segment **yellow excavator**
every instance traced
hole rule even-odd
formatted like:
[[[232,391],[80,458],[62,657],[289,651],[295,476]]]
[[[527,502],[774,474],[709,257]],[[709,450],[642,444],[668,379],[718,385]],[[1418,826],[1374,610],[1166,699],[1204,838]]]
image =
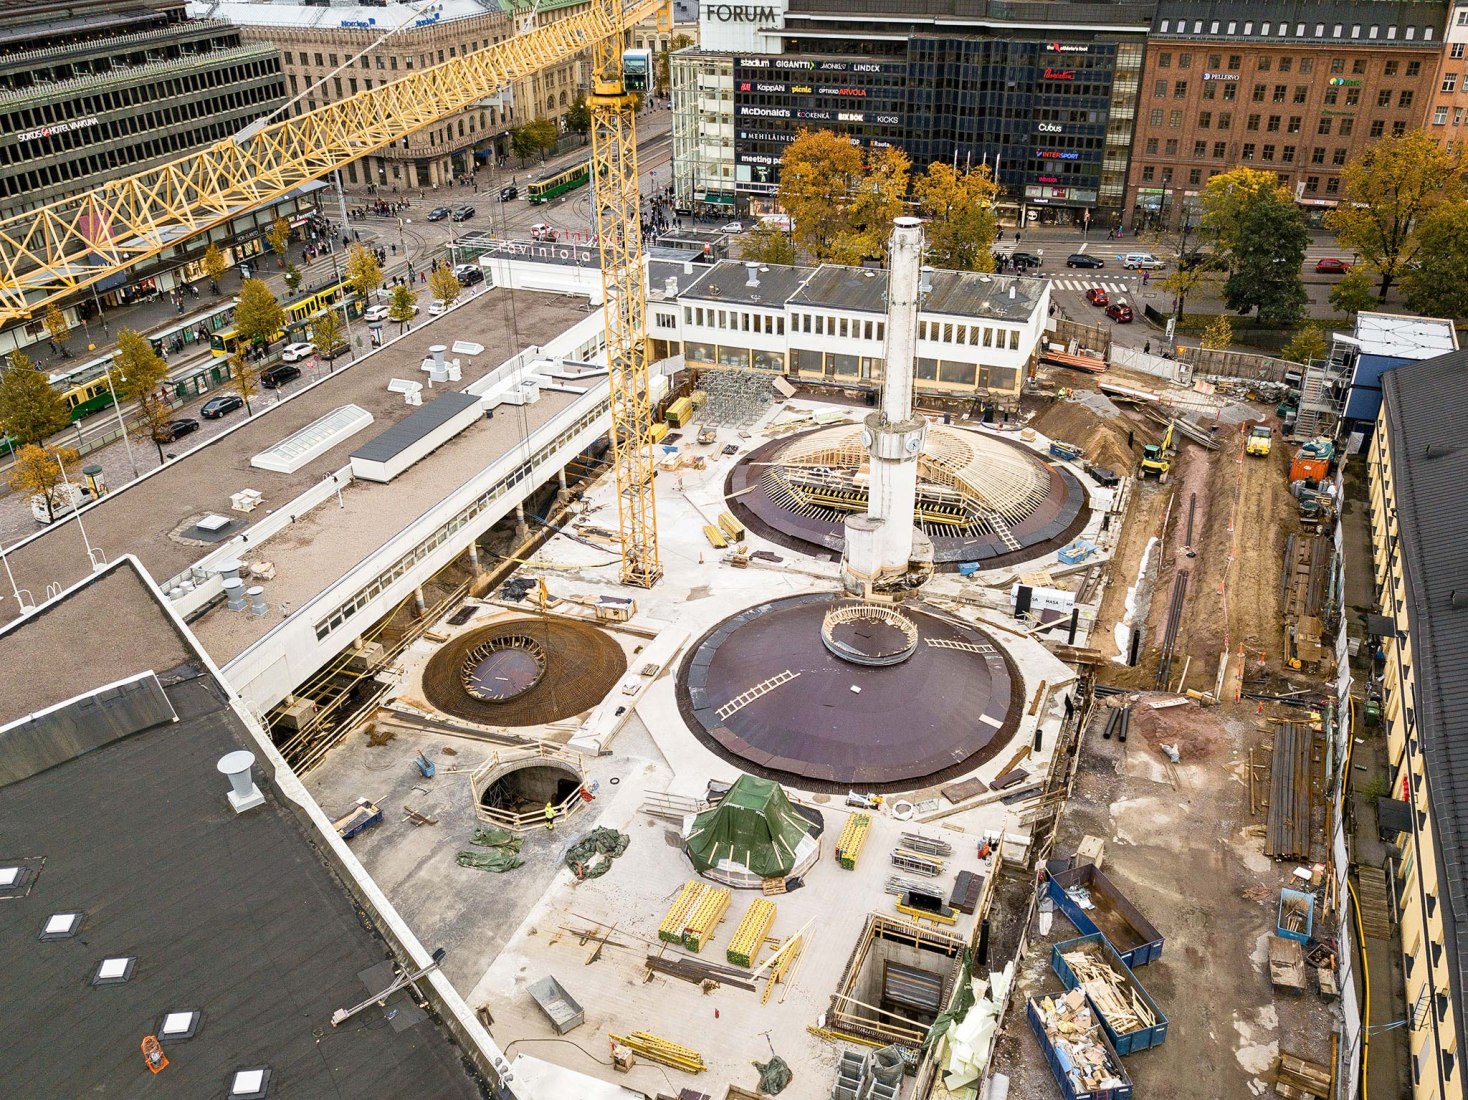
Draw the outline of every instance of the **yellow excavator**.
[[[1175,421],[1169,421],[1160,443],[1144,443],[1137,474],[1140,479],[1151,475],[1156,476],[1159,482],[1163,484],[1167,482],[1170,470],[1170,460],[1174,452]]]

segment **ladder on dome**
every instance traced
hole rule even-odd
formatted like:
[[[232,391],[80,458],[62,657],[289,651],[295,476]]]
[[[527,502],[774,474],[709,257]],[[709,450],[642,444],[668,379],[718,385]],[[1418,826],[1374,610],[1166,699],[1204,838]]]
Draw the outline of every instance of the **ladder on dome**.
[[[758,684],[716,709],[715,713],[722,722],[733,714],[779,686],[798,677],[800,673],[786,670]]]
[[[1003,518],[996,512],[992,512],[984,517],[984,521],[989,527],[1011,551],[1018,551],[1023,549],[1022,545],[1016,538]]]

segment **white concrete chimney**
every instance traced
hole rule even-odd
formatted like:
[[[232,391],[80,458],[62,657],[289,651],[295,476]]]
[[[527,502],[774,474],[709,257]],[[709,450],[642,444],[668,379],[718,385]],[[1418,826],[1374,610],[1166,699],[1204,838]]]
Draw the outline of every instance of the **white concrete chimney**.
[[[745,264],[747,273],[746,286],[751,287],[759,287],[759,262],[750,261]]]
[[[675,298],[678,293],[678,279],[675,277],[669,277],[665,279],[665,294],[671,298]]]
[[[237,576],[233,576],[223,581],[223,591],[227,598],[227,608],[231,611],[242,611],[246,606],[243,581]]]
[[[237,750],[227,754],[218,761],[217,769],[229,779],[232,788],[227,796],[230,804],[237,814],[264,804],[264,797],[252,779],[252,768],[255,761],[255,755],[247,750]]]
[[[268,606],[264,596],[264,590],[262,586],[256,585],[245,590],[245,595],[248,600],[248,609],[251,616],[262,617],[268,612]]]

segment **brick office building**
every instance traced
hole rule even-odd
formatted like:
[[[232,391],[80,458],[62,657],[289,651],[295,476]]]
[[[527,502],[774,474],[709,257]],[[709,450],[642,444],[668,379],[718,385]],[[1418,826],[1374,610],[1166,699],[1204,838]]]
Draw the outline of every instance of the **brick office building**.
[[[1445,144],[1452,142],[1468,142],[1468,131],[1465,127],[1465,120],[1468,116],[1468,48],[1468,0],[1454,0],[1450,12],[1432,97],[1426,114],[1428,131]]]
[[[1238,167],[1273,171],[1316,218],[1338,203],[1344,165],[1380,137],[1422,127],[1436,91],[1448,6],[1440,0],[1246,0],[1239,4],[1211,0],[1161,0],[1149,35],[1125,199],[1129,226],[1179,225],[1210,176]]]

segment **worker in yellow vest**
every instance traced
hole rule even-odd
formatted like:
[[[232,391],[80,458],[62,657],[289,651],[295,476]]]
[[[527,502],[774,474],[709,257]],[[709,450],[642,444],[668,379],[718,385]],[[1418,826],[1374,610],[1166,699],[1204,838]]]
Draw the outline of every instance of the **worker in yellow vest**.
[[[553,830],[554,824],[555,811],[552,803],[547,802],[544,810],[544,814],[547,830]]]

